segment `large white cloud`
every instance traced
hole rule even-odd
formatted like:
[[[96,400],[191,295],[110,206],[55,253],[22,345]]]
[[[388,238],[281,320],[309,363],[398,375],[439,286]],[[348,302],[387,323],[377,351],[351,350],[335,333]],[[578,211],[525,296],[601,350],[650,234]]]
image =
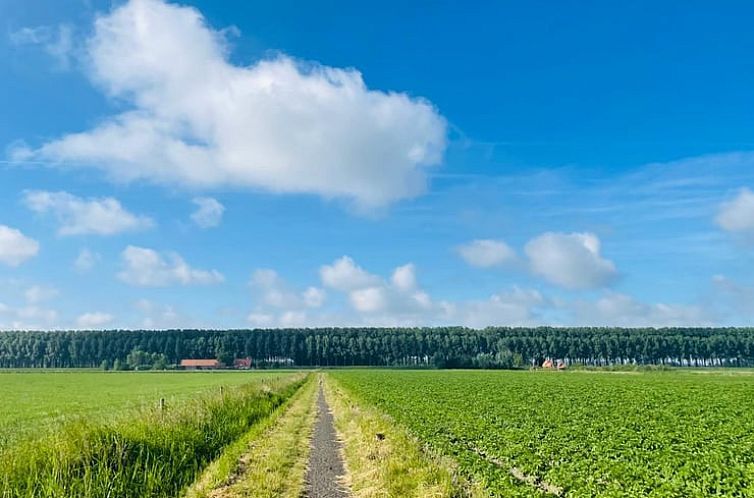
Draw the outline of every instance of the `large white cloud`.
[[[15,159],[33,158],[101,168],[118,180],[146,179],[150,181],[199,187],[231,185],[265,189],[272,192],[309,193],[355,200],[360,206],[378,206],[422,193],[426,185],[425,167],[441,162],[446,142],[446,122],[429,102],[407,94],[369,90],[358,71],[303,62],[281,55],[246,66],[230,64],[222,32],[212,30],[198,10],[154,0],[131,0],[98,19],[86,47],[90,78],[110,96],[129,107],[88,131],[66,135],[35,150],[16,149]]]
[[[721,204],[716,219],[717,224],[725,230],[733,232],[754,232],[754,192],[747,188],[743,188],[735,198]]]
[[[478,239],[462,245],[457,248],[458,253],[469,265],[481,268],[485,268],[497,266],[512,262],[516,259],[516,253],[509,245],[500,240]]]
[[[585,289],[601,287],[611,282],[617,275],[617,270],[613,262],[602,257],[600,253],[600,239],[592,233],[572,233],[571,234],[547,232],[529,241],[525,247],[525,252],[529,260],[532,271],[554,284],[570,289]]]
[[[56,218],[60,225],[58,232],[61,235],[78,235],[87,234],[110,235],[130,231],[145,229],[154,226],[153,221],[149,217],[135,215],[124,209],[119,201],[111,197],[84,199],[66,192],[29,191],[24,194],[24,202],[28,208],[37,213],[44,214],[50,213]]]
[[[173,285],[206,285],[219,283],[224,281],[223,275],[216,270],[203,270],[193,268],[187,264],[181,256],[173,252],[164,255],[152,249],[133,246],[128,246],[121,254],[123,266],[122,271],[118,273],[118,278],[124,282],[134,286],[151,287],[161,287]]]
[[[26,236],[20,230],[4,225],[0,225],[0,263],[13,267],[18,266],[36,255],[39,250],[39,246],[38,242]]]

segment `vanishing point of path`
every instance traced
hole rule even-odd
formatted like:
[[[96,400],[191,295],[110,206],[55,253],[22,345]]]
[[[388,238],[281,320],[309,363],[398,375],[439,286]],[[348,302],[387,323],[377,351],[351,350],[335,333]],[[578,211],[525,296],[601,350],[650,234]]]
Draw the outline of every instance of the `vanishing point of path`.
[[[311,450],[306,479],[306,498],[348,498],[349,494],[342,485],[342,480],[345,474],[340,448],[333,422],[333,418],[326,400],[323,387],[320,385],[317,403],[318,414],[311,442]]]

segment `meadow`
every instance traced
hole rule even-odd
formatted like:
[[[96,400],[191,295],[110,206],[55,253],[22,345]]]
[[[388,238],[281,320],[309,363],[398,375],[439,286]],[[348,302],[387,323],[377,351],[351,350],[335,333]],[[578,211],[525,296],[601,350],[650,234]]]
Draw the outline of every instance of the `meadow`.
[[[2,394],[4,407],[0,412],[0,448],[29,434],[38,434],[77,417],[118,417],[125,410],[156,406],[162,397],[169,404],[178,403],[224,386],[230,388],[259,380],[277,378],[284,374],[276,372],[240,372],[228,371],[206,372],[104,372],[93,370],[0,370],[0,390]]]
[[[428,447],[456,460],[466,475],[481,483],[492,496],[663,497],[754,496],[754,376],[715,372],[701,373],[677,371],[648,373],[443,371],[359,371],[334,371],[333,378],[355,398],[372,405],[391,416]]]
[[[290,373],[168,373],[164,374],[148,373],[43,372],[4,374],[6,385],[17,387],[6,400],[24,404],[24,409],[15,409],[13,435],[0,451],[0,496],[4,498],[81,497],[173,497],[192,483],[203,469],[222,454],[228,446],[268,418],[307,382],[306,374]],[[55,413],[62,414],[52,420],[35,417],[22,423],[23,412],[32,414],[33,408],[59,399],[63,405],[55,408]],[[169,394],[163,407],[158,406],[156,396],[165,398]]]

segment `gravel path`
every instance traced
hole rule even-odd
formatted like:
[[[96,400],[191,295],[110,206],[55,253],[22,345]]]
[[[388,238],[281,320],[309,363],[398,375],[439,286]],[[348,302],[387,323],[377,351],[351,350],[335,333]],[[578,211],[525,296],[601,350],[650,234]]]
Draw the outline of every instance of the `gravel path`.
[[[326,400],[321,384],[317,401],[318,415],[313,435],[309,464],[306,477],[306,498],[348,498],[349,494],[340,483],[345,472],[340,450],[340,444],[337,439],[333,422],[333,418]]]

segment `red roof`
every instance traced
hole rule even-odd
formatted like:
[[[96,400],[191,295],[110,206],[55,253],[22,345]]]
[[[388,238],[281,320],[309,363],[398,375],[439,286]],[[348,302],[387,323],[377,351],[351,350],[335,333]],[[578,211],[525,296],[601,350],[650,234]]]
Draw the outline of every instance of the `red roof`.
[[[247,357],[247,358],[234,359],[234,366],[239,367],[251,367],[252,363],[252,359]]]
[[[214,359],[182,359],[181,362],[181,366],[188,367],[218,367],[222,365],[218,360]]]

